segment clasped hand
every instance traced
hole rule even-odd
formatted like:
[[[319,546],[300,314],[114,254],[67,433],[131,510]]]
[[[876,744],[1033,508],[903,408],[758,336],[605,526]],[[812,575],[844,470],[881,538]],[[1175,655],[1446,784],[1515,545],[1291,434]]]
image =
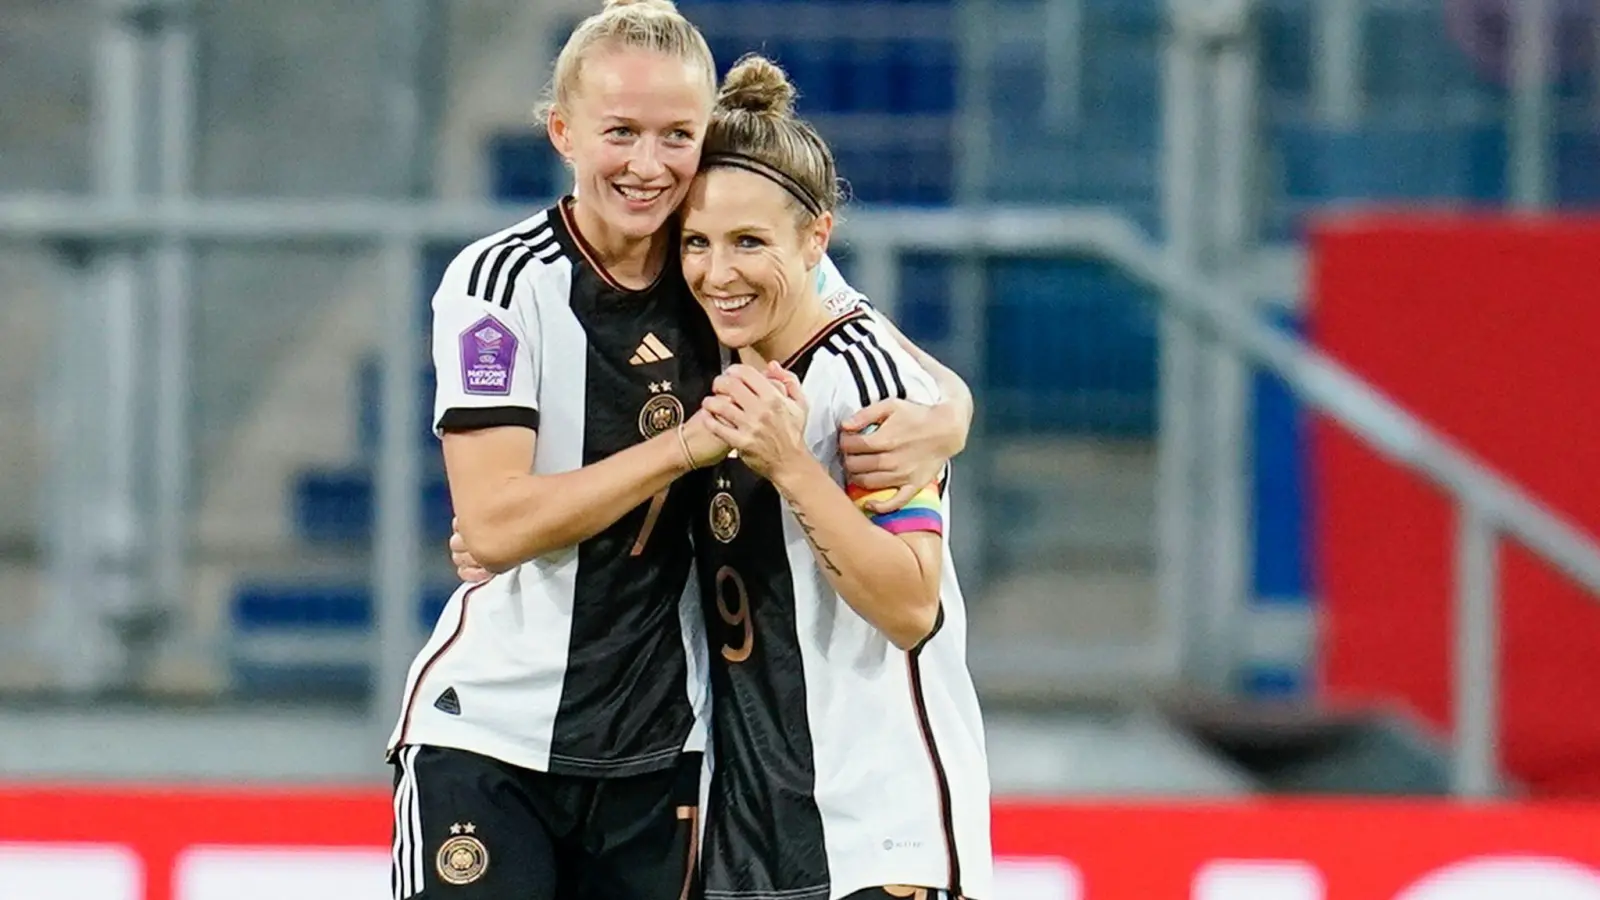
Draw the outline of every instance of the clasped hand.
[[[706,425],[712,434],[725,443],[754,471],[770,480],[787,466],[811,457],[804,436],[808,408],[801,383],[794,374],[774,361],[763,370],[744,364],[733,365],[713,382],[713,395],[705,399],[702,407],[711,417]]]

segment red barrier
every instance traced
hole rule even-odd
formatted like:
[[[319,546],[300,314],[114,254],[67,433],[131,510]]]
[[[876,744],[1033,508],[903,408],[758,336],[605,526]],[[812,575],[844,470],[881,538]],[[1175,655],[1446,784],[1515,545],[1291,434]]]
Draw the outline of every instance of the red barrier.
[[[999,859],[996,897],[980,900],[1242,900],[1600,900],[1600,806],[1509,806],[1467,809],[1443,803],[1370,801],[1274,802],[1226,804],[1093,804],[999,803],[995,809],[994,842]],[[377,791],[175,790],[0,789],[0,897],[38,900],[380,900],[388,896],[389,797]]]
[[[1319,230],[1313,240],[1311,331],[1314,343],[1590,533],[1600,535],[1600,292],[1595,288],[1600,222],[1416,215],[1343,219]],[[1366,701],[1400,699],[1443,729],[1448,727],[1454,511],[1441,492],[1381,459],[1336,426],[1323,422],[1314,431],[1315,556],[1323,612],[1321,653],[1325,686],[1332,696]],[[1519,547],[1507,546],[1500,582],[1503,600],[1503,744],[1510,771],[1540,792],[1600,796],[1600,667],[1593,665],[1600,642],[1600,606]]]

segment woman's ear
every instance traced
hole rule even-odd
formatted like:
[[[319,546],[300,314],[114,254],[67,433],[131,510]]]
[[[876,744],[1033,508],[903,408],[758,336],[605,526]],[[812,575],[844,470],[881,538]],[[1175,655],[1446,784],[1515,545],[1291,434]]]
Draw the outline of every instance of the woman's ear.
[[[808,270],[815,268],[827,252],[834,224],[834,217],[832,212],[825,211],[815,217],[808,228],[805,237],[805,254],[804,259]]]
[[[552,105],[546,116],[546,129],[550,142],[558,154],[570,165],[573,153],[572,138],[569,124],[557,108]]]

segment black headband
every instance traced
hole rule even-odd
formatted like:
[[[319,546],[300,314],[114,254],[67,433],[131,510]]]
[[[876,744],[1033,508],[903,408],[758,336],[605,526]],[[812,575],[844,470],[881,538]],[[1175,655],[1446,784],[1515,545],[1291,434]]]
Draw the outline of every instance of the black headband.
[[[703,156],[700,168],[729,167],[741,169],[767,178],[786,190],[813,216],[820,216],[823,210],[822,204],[807,188],[791,175],[763,161],[745,154],[730,152],[718,152]]]

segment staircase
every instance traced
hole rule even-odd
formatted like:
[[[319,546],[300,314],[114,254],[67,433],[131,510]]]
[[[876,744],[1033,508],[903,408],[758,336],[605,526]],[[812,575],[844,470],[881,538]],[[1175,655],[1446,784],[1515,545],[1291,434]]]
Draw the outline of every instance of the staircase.
[[[360,693],[368,678],[361,660],[371,627],[369,575],[377,389],[369,316],[377,306],[370,259],[305,255],[247,259],[219,254],[203,263],[206,296],[231,299],[202,311],[202,343],[211,355],[197,412],[207,436],[201,535],[208,550],[196,581],[195,633],[226,648],[223,665],[199,680],[246,694]],[[1087,643],[1148,633],[1154,619],[1152,524],[1156,340],[1152,298],[1098,260],[993,260],[987,267],[990,330],[984,337],[985,372],[969,373],[987,411],[993,454],[982,514],[1008,536],[991,541],[991,577],[974,588],[974,631],[1000,643],[1017,634],[1068,634]],[[958,200],[961,18],[954,0],[683,0],[725,68],[749,49],[775,56],[799,84],[801,108],[833,143],[856,203],[944,207]],[[1294,235],[1305,210],[1337,199],[1401,197],[1499,198],[1504,151],[1481,112],[1496,109],[1500,89],[1479,79],[1437,24],[1437,5],[1401,1],[1372,13],[1432,55],[1424,71],[1372,63],[1373,109],[1444,109],[1450,124],[1376,112],[1358,127],[1333,132],[1310,118],[1308,63],[1311,3],[1275,0],[1263,12],[1263,71],[1268,87],[1267,146],[1275,167],[1268,216],[1275,234]],[[1033,4],[997,2],[995,66],[988,100],[995,166],[983,187],[987,198],[1004,202],[1110,204],[1157,226],[1161,7],[1159,0],[1083,0],[1088,35],[1077,63],[1082,87],[1067,118],[1056,116]],[[454,199],[482,193],[515,202],[547,200],[563,188],[561,166],[525,119],[564,27],[593,7],[575,0],[558,4],[452,4],[447,118],[438,146],[440,194]],[[208,141],[202,179],[216,192],[315,194],[323,187],[295,176],[296,146],[255,140],[253,128],[331,118],[371,124],[354,87],[299,113],[259,95],[261,71],[282,79],[284,92],[318,95],[307,75],[271,66],[271,52],[349,57],[352,85],[374,64],[375,47],[329,38],[317,45],[261,43],[255,76],[210,87],[219,118]],[[1299,412],[1272,378],[1256,383],[1257,595],[1303,609],[1307,594]],[[954,338],[950,297],[955,260],[920,254],[901,260],[899,319],[912,338],[938,349]],[[325,19],[334,34],[354,34],[370,10],[354,0],[331,12],[312,0],[274,4],[272,18],[244,0],[230,0],[216,16],[219,48],[252,42],[253,29]],[[419,432],[429,466],[421,485],[430,587],[416,616],[425,627],[451,582],[442,547],[450,515],[434,442]],[[1577,201],[1600,194],[1600,178],[1583,161],[1594,140],[1574,130],[1557,153],[1563,195]],[[317,167],[350,192],[377,192],[362,144],[349,157],[317,156]],[[1248,676],[1263,692],[1300,690],[1292,672],[1265,670]],[[454,247],[430,252],[423,280],[431,285]],[[248,302],[233,302],[229,285],[249,284]]]
[[[980,387],[1008,462],[999,467],[998,496],[1029,498],[1025,505],[990,502],[1013,520],[1039,523],[1034,544],[1001,547],[1005,565],[989,617],[999,639],[1016,630],[1036,632],[1042,615],[1056,634],[1067,630],[1062,605],[1040,601],[1035,587],[1046,584],[1035,561],[1066,546],[1081,565],[1070,575],[1110,628],[1136,632],[1149,626],[1150,435],[1153,427],[1154,337],[1150,303],[1136,288],[1095,261],[1015,261],[996,263],[990,276],[995,328],[987,351],[994,363]],[[724,69],[746,51],[759,49],[778,58],[798,84],[802,108],[832,141],[856,203],[944,206],[954,201],[956,58],[955,9],[951,3],[719,3],[690,1],[681,8],[701,25]],[[362,565],[329,580],[247,573],[235,582],[228,605],[232,688],[245,692],[360,691],[365,684],[359,650],[370,628],[372,603]],[[364,559],[371,540],[377,389],[376,364],[369,349],[348,356],[350,393],[328,392],[328,401],[349,402],[342,417],[355,425],[350,453],[300,466],[288,476],[291,532],[303,547],[341,548],[351,562]],[[509,202],[541,202],[562,190],[562,172],[544,137],[525,127],[486,132],[480,144],[491,195]],[[949,339],[950,259],[917,256],[902,261],[902,324],[914,338],[936,348]],[[421,433],[430,467],[421,490],[429,548],[440,548],[449,522],[448,498],[431,436]],[[1065,484],[1075,514],[1065,527],[1049,493],[1040,489],[1039,467],[1075,454],[1080,459]],[[314,638],[319,648],[287,670],[281,665],[296,636]],[[449,587],[448,571],[440,574],[418,616],[425,623]],[[430,258],[424,283],[434,284],[450,247]],[[1094,524],[1096,510],[1121,512],[1112,529]],[[780,14],[788,25],[781,41],[770,39],[770,23]],[[1148,206],[1153,194],[1147,177],[1132,201]],[[1110,438],[1125,449],[1107,454],[1097,450]],[[1067,199],[1064,187],[1045,201]],[[848,247],[840,257],[848,273]]]

